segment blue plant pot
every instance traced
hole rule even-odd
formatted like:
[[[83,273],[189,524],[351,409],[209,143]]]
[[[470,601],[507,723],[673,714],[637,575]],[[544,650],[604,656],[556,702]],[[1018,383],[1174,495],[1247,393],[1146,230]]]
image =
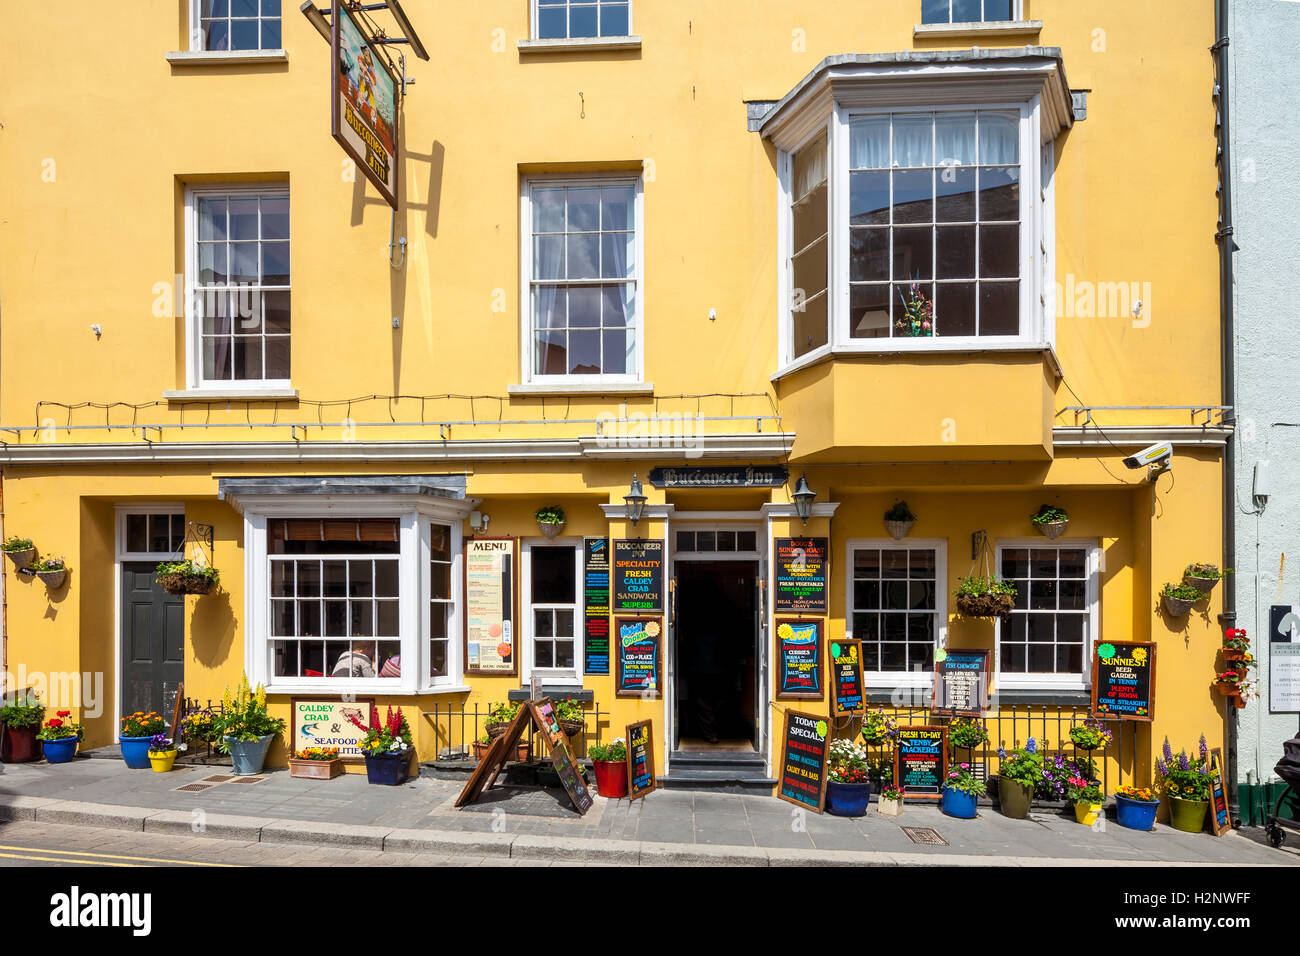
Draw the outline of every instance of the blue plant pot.
[[[866,815],[871,793],[871,783],[843,783],[831,781],[827,783],[825,810],[830,814],[845,817],[862,817]]]
[[[1117,823],[1121,826],[1132,829],[1143,831],[1149,831],[1153,829],[1156,816],[1160,801],[1139,801],[1117,794],[1115,798]]]
[[[945,787],[942,792],[941,809],[945,815],[963,819],[971,819],[976,817],[977,809],[977,800],[976,795]]]
[[[231,756],[234,775],[255,775],[262,771],[269,746],[275,734],[263,736],[253,741],[240,741],[230,737],[224,737],[223,741]]]
[[[54,740],[47,740],[42,742],[45,759],[49,763],[61,763],[70,762],[74,757],[77,751],[78,740],[75,736]]]
[[[400,785],[408,780],[411,753],[409,750],[400,754],[374,756],[364,755],[368,781],[370,784],[391,785]]]
[[[151,769],[151,764],[148,757],[149,748],[152,736],[143,737],[120,737],[119,740],[123,759],[127,767],[131,769]]]

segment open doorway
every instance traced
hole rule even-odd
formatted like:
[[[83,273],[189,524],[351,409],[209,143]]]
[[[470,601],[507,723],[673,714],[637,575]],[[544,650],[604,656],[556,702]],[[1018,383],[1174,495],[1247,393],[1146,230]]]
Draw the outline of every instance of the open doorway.
[[[676,563],[675,692],[675,751],[724,750],[752,752],[758,748],[757,691],[758,643],[757,561],[702,560]]]

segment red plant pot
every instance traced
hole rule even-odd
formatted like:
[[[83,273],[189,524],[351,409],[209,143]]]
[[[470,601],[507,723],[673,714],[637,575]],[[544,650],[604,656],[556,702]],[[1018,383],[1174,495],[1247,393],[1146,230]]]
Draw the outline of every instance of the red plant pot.
[[[599,795],[608,798],[626,797],[628,793],[627,766],[625,762],[602,761],[592,761]]]
[[[31,762],[39,758],[39,748],[36,736],[38,728],[34,726],[26,727],[6,727],[0,728],[0,761],[7,763]]]

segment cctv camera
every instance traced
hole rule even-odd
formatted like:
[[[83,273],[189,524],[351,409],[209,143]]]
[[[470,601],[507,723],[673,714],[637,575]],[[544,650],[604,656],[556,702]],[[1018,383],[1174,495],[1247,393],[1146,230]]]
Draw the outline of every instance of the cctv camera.
[[[1168,467],[1172,459],[1173,447],[1170,442],[1162,442],[1150,446],[1124,459],[1124,464],[1131,469],[1137,469],[1148,465],[1156,472]]]

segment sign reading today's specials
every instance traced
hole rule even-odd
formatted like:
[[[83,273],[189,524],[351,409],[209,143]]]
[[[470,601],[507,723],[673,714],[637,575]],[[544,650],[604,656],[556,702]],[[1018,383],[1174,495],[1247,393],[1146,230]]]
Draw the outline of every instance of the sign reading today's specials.
[[[628,539],[615,539],[614,544],[614,613],[632,612],[661,613],[663,609],[664,571],[664,540]]]
[[[513,625],[514,609],[516,541],[512,538],[471,538],[465,543],[465,634],[466,672],[472,673],[514,674],[517,666]]]
[[[829,746],[829,726],[825,717],[787,710],[785,714],[785,729],[780,774],[778,797],[793,804],[821,813],[823,809],[826,782],[826,768]]]
[[[1144,722],[1152,721],[1156,645],[1152,643],[1102,642],[1097,646],[1093,663],[1091,715],[1095,717],[1112,717]]]

